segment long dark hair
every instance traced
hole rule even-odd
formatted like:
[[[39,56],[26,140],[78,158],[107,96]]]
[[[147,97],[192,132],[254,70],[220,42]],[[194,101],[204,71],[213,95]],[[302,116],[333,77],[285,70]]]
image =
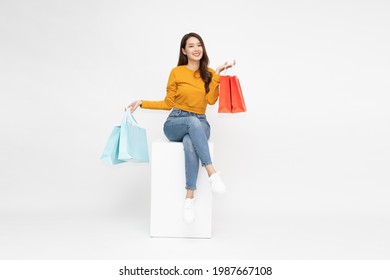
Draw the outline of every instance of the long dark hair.
[[[208,69],[209,60],[203,40],[200,35],[192,32],[183,36],[183,37],[180,44],[180,50],[179,55],[178,66],[185,65],[189,64],[188,63],[188,57],[183,53],[182,49],[185,49],[186,44],[187,40],[191,37],[193,37],[197,38],[200,42],[202,46],[203,52],[202,59],[201,57],[199,68],[200,75],[205,85],[205,90],[207,94],[210,90],[209,85],[212,79],[212,74]]]

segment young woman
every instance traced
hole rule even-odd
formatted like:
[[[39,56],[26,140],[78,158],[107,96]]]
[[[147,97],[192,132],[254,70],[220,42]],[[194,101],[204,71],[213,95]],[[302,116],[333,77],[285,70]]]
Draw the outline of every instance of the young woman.
[[[233,66],[226,63],[215,70],[208,68],[209,60],[203,40],[197,33],[190,33],[183,36],[180,46],[178,66],[172,69],[168,81],[166,98],[161,101],[155,101],[137,100],[128,105],[128,107],[132,113],[139,107],[146,109],[154,109],[169,110],[173,109],[169,115],[164,125],[164,132],[166,136],[170,141],[183,142],[185,156],[186,196],[184,206],[184,222],[191,223],[195,220],[194,195],[199,167],[199,160],[208,173],[210,183],[213,192],[220,193],[224,193],[226,188],[219,175],[212,164],[209,151],[208,140],[210,136],[210,126],[206,118],[205,112],[208,104],[212,105],[216,103],[219,95],[219,89],[220,71]]]

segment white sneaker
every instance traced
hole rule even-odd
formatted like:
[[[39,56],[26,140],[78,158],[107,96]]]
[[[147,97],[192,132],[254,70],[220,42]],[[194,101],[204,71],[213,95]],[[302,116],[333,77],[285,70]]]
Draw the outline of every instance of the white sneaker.
[[[195,204],[194,206],[195,199],[186,198],[184,204],[184,214],[183,219],[184,217],[184,222],[190,224],[188,223],[192,223],[195,219]]]
[[[226,187],[222,181],[219,175],[222,172],[218,172],[213,174],[209,177],[209,181],[211,184],[211,188],[214,193],[225,193],[226,191]]]

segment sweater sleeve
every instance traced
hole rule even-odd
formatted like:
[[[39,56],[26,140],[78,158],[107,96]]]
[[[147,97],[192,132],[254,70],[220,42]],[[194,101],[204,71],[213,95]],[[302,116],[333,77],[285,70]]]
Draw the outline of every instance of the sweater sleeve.
[[[176,77],[174,71],[175,70],[172,70],[169,77],[167,85],[167,93],[165,99],[161,101],[154,101],[142,100],[142,105],[140,106],[144,109],[168,110],[174,108],[177,89]]]
[[[214,70],[210,69],[209,70],[212,74],[212,79],[209,86],[210,90],[206,95],[206,99],[207,103],[211,105],[215,104],[218,98],[219,94],[220,75],[216,74]]]

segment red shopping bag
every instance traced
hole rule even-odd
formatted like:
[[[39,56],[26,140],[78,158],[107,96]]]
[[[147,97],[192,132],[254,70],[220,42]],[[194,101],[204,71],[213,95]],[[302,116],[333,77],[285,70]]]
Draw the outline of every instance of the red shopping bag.
[[[219,105],[218,112],[221,113],[231,113],[232,104],[231,102],[230,85],[230,81],[229,76],[220,76],[220,80],[219,97]]]
[[[237,76],[233,76],[231,77],[230,78],[230,85],[231,95],[232,111],[230,112],[235,113],[244,112],[246,111],[246,107],[241,88],[239,80]]]
[[[218,112],[221,113],[237,113],[246,111],[246,107],[239,80],[236,76],[221,76],[220,79],[219,107]]]

